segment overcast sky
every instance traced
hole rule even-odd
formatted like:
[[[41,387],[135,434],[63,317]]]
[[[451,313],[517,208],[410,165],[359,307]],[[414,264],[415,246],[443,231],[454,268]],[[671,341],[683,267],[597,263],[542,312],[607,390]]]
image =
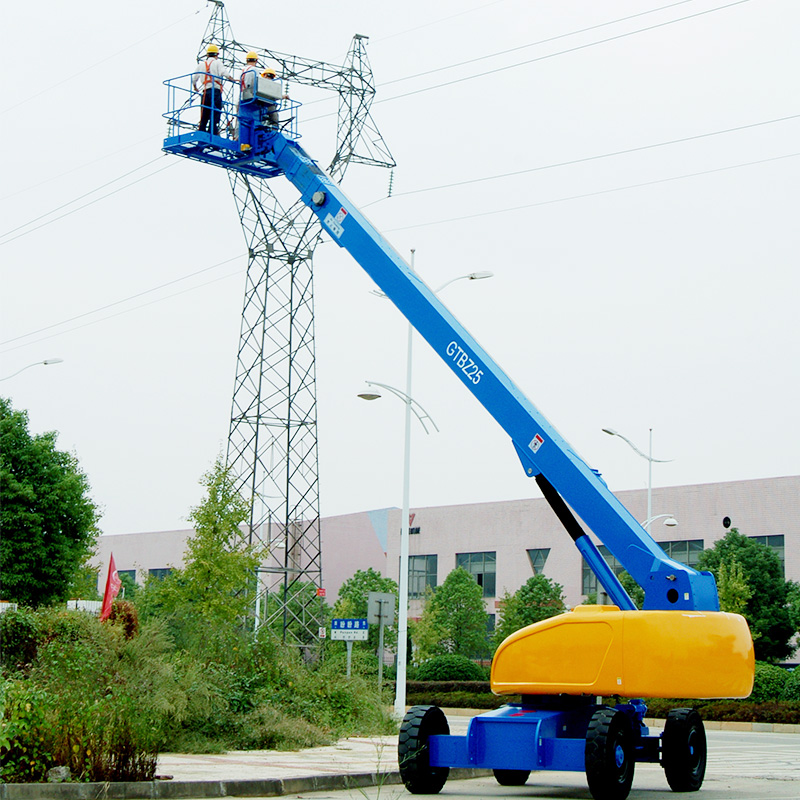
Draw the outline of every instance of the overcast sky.
[[[225,6],[237,41],[341,64],[354,33],[365,34],[378,92],[372,114],[397,162],[388,199],[389,171],[353,166],[343,186],[402,255],[416,249],[416,269],[432,288],[466,272],[492,270],[492,280],[453,283],[440,298],[613,490],[647,487],[647,462],[601,428],[616,428],[646,452],[652,427],[654,465],[654,487],[799,474],[798,196],[800,192],[799,3],[794,0],[442,0],[427,2],[230,0]],[[59,447],[76,454],[91,483],[106,534],[184,528],[189,508],[201,499],[200,477],[226,445],[246,268],[244,240],[224,170],[162,154],[165,79],[189,72],[212,8],[197,0],[117,2],[43,0],[4,8],[6,79],[0,109],[0,292],[0,379],[44,358],[63,358],[62,364],[34,367],[0,383],[0,393],[29,413],[33,432],[57,430]],[[368,404],[355,397],[367,379],[405,388],[405,323],[346,252],[325,242],[315,256],[321,514],[327,516],[402,504],[403,406],[395,397]],[[416,339],[413,394],[438,424],[441,433],[413,433],[411,507],[537,497],[505,434],[420,339]],[[304,146],[325,166],[335,149],[335,102],[290,86],[293,99],[309,103],[299,114]]]

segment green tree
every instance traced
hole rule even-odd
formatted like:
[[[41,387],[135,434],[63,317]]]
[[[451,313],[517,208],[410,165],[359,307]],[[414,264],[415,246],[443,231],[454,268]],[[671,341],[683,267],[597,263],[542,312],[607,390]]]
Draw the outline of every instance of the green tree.
[[[333,618],[365,618],[368,614],[368,596],[370,592],[391,593],[398,597],[398,584],[391,578],[382,576],[380,572],[370,567],[366,570],[358,570],[341,585],[332,613]],[[396,648],[397,632],[395,624],[397,609],[397,601],[395,607],[395,620],[384,630],[384,647],[392,651]],[[371,625],[368,638],[367,642],[357,642],[356,646],[361,645],[363,649],[377,650],[380,632],[377,625]]]
[[[214,648],[227,647],[231,639],[237,638],[245,618],[249,617],[254,601],[253,589],[255,571],[261,561],[262,553],[258,547],[245,543],[240,527],[248,515],[248,506],[235,489],[228,470],[219,457],[213,467],[202,477],[201,484],[206,487],[207,495],[201,504],[191,510],[189,517],[195,532],[187,542],[183,569],[174,569],[162,580],[148,579],[137,598],[137,605],[143,617],[162,616],[168,618],[177,642],[188,649],[198,649],[208,652]]]
[[[29,431],[27,412],[13,410],[8,399],[0,398],[0,556],[1,591],[3,599],[34,607],[67,599],[73,579],[96,545],[99,511],[89,496],[89,483],[75,456],[57,449],[55,431],[33,436]]]
[[[772,662],[788,657],[793,649],[790,640],[795,632],[787,607],[787,595],[790,585],[783,577],[782,567],[778,557],[770,548],[743,535],[733,527],[724,537],[702,553],[698,563],[700,569],[709,570],[715,575],[718,585],[729,581],[736,564],[741,566],[741,575],[751,593],[743,612],[753,632],[756,660]],[[720,579],[720,569],[723,562],[726,566],[722,582]]]
[[[416,659],[420,661],[433,656],[453,653],[470,657],[480,656],[487,652],[487,616],[484,605],[482,589],[465,569],[458,567],[449,574],[443,583],[427,596],[421,619],[414,627],[412,638],[417,648]]]
[[[523,627],[567,611],[562,586],[554,582],[541,573],[533,576],[512,595],[507,590],[502,599],[502,615],[499,623],[496,627],[493,639],[495,649],[505,638]]]

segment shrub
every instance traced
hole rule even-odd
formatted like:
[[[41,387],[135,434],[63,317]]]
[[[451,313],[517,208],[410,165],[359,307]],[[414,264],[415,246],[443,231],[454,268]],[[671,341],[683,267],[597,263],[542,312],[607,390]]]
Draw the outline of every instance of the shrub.
[[[40,632],[40,628],[37,616],[34,611],[22,608],[17,610],[12,609],[0,614],[0,665],[7,669],[14,669],[31,662],[35,659]]]
[[[50,613],[45,639],[39,647],[39,657],[30,674],[30,681],[44,692],[44,721],[38,730],[56,764],[67,766],[77,779],[93,781],[151,780],[155,772],[157,754],[164,740],[168,721],[184,713],[188,700],[177,681],[168,657],[170,648],[162,626],[152,624],[139,636],[126,640],[121,626],[106,624],[83,612]]]
[[[752,702],[763,702],[781,699],[783,695],[785,686],[789,676],[789,671],[775,665],[757,662],[755,666],[754,688],[748,699]]]
[[[486,680],[488,671],[463,655],[450,654],[448,655],[436,656],[420,664],[416,672],[416,678],[420,681],[455,681]]]
[[[800,702],[800,668],[796,668],[788,674],[784,687],[783,698],[785,701]]]
[[[109,622],[120,626],[123,632],[125,639],[132,639],[139,632],[139,622],[136,609],[131,602],[124,600],[116,600],[112,603],[110,614],[108,618]]]
[[[44,693],[28,686],[22,681],[9,681],[0,687],[0,783],[33,782],[44,780],[47,770],[53,764],[51,755],[48,751],[43,730],[45,722],[44,707]]]

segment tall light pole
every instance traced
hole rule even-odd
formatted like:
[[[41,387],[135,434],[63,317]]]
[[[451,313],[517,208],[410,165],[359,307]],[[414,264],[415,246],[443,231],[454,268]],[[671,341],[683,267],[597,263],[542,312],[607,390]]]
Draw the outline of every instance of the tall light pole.
[[[426,433],[430,432],[425,420],[438,432],[438,426],[421,405],[408,394],[388,385],[367,380],[367,385],[381,387],[401,399],[405,405],[405,429],[403,483],[401,522],[399,590],[397,667],[394,713],[401,718],[405,715],[406,693],[406,673],[408,617],[408,568],[409,556],[410,472],[411,413],[416,416]],[[358,394],[363,400],[374,400],[380,398],[380,393],[369,391]],[[407,389],[410,384],[410,368]],[[409,357],[411,351],[409,337]]]
[[[405,713],[406,697],[408,602],[409,521],[410,509],[409,499],[410,469],[411,416],[412,409],[426,430],[424,421],[425,417],[438,429],[432,419],[411,396],[412,381],[413,325],[408,324],[407,352],[406,389],[405,393],[387,386],[373,382],[369,385],[382,386],[405,401],[405,424],[404,469],[402,522],[400,544],[398,630],[397,670],[394,709],[395,717],[402,718]],[[479,280],[492,277],[494,273],[487,271],[478,271],[450,279],[436,289],[434,293],[438,293],[451,284],[460,280]],[[378,395],[363,392],[360,396],[364,399],[376,399]],[[410,266],[413,272],[415,264],[415,248],[412,248]],[[415,405],[425,413],[421,415],[411,406]],[[386,296],[379,292],[374,292],[380,296]]]
[[[59,358],[54,358],[50,359],[47,359],[29,364],[13,373],[0,379],[2,381],[9,379],[32,367],[40,365],[50,365],[59,363],[63,363],[63,359]]]
[[[607,428],[602,428],[604,433],[620,438],[624,441],[640,456],[648,461],[648,480],[647,503],[647,516],[643,526],[646,530],[654,519],[652,512],[652,465],[654,462],[659,463],[666,463],[672,460],[656,459],[652,457],[652,437],[653,429],[649,428],[649,449],[648,454],[644,453],[626,437],[613,429]],[[671,515],[658,515],[668,517]],[[667,520],[664,524],[668,524]]]

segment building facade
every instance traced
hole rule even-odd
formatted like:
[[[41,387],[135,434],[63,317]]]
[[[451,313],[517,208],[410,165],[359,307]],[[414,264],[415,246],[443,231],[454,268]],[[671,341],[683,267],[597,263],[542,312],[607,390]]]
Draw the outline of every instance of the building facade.
[[[597,591],[597,582],[544,498],[412,509],[409,573],[410,616],[419,615],[426,587],[436,588],[457,565],[467,569],[483,589],[488,615],[496,615],[502,595],[514,592],[534,574],[541,573],[562,585],[568,606],[580,604],[589,594]],[[650,526],[652,537],[675,559],[694,567],[701,552],[733,528],[772,547],[783,561],[785,577],[800,582],[800,476],[657,488],[652,489],[653,521]],[[401,510],[392,508],[324,518],[322,522],[322,576],[328,602],[334,603],[341,584],[357,571],[371,568],[398,580]],[[192,530],[102,536],[94,563],[98,568],[101,593],[111,552],[119,572],[127,572],[141,584],[147,574],[161,575],[170,568],[182,566],[184,548]],[[637,519],[645,520],[648,494],[642,489],[614,493]],[[611,567],[617,567],[616,560],[607,555]],[[590,532],[596,545],[601,541]]]

